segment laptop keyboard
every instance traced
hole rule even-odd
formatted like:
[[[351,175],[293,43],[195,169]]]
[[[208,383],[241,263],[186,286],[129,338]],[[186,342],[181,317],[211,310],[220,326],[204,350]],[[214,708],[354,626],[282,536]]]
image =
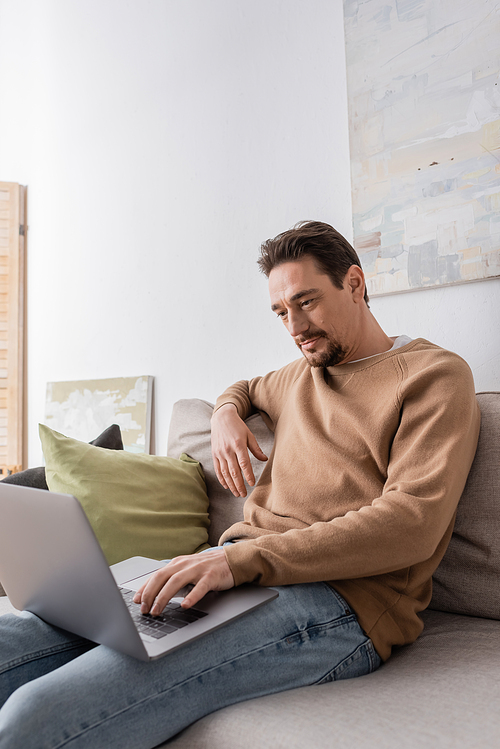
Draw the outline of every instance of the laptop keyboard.
[[[181,607],[179,603],[171,602],[167,605],[161,614],[157,616],[153,616],[150,614],[141,614],[140,609],[140,605],[133,602],[135,591],[124,588],[119,588],[120,591],[139,633],[145,634],[156,639],[159,639],[180,629],[204,617],[208,613],[192,608],[186,610]]]

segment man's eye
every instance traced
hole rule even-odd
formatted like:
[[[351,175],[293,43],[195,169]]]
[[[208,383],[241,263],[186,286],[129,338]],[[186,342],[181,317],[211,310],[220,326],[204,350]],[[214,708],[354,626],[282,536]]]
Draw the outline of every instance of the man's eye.
[[[284,319],[282,318],[286,317],[286,311],[280,311],[282,312],[277,312],[277,315],[278,319]]]
[[[311,299],[307,299],[309,300],[303,300],[305,301],[301,302],[301,306],[303,307],[313,302],[315,300]]]

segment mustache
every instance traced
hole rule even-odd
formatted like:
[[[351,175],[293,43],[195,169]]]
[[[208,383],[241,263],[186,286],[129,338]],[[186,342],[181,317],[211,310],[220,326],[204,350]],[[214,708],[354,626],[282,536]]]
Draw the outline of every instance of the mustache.
[[[306,333],[301,335],[294,338],[294,342],[298,345],[312,339],[318,338],[327,337],[325,331],[319,329],[315,330],[311,329],[306,332]]]

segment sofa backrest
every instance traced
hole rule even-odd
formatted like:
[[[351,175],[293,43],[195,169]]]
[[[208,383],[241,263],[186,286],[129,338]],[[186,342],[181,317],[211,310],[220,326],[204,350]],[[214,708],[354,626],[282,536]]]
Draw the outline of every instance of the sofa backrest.
[[[488,392],[477,395],[482,415],[480,438],[475,458],[458,509],[455,529],[448,549],[434,576],[434,589],[431,608],[444,611],[500,619],[500,490],[500,392]],[[198,399],[185,399],[177,402],[174,406],[169,434],[168,455],[176,458],[184,451],[203,465],[210,501],[210,519],[209,542],[215,546],[222,532],[233,523],[242,518],[244,499],[236,498],[219,484],[213,468],[210,443],[210,420],[214,405]],[[269,455],[273,444],[273,435],[258,414],[248,418],[247,423],[265,454]],[[256,480],[260,477],[264,464],[250,456]]]

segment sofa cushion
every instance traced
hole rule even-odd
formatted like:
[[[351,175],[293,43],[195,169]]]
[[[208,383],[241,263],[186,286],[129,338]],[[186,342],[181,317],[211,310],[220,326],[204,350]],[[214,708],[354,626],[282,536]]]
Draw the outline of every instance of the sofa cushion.
[[[45,466],[27,469],[11,475],[2,480],[6,483],[25,486],[44,490],[48,490],[45,473]],[[97,438],[90,442],[90,444],[108,449],[123,450],[123,444],[120,427],[115,423],[102,432]]]
[[[234,497],[230,491],[223,488],[218,481],[213,466],[210,437],[210,420],[213,412],[214,404],[198,399],[182,399],[174,404],[169,430],[167,454],[177,458],[182,453],[186,453],[201,463],[204,471],[210,503],[210,519],[209,540],[211,545],[217,545],[221,535],[229,526],[242,519],[244,499]],[[262,450],[269,456],[273,445],[273,435],[259,414],[254,414],[245,422],[255,436]],[[256,481],[258,481],[265,464],[249,454]],[[252,487],[247,487],[248,495],[252,491]]]
[[[46,463],[47,482],[50,490],[74,495],[80,502],[88,517],[109,564],[137,555],[160,559],[196,552],[208,547],[208,498],[202,469],[199,464],[184,455],[180,460],[116,450],[106,450],[64,436],[40,424],[40,435]]]
[[[433,595],[430,608],[439,610],[500,619],[500,396],[499,392],[484,392],[477,395],[481,411],[481,429],[475,458],[459,504],[454,532],[448,549],[434,576]]]

